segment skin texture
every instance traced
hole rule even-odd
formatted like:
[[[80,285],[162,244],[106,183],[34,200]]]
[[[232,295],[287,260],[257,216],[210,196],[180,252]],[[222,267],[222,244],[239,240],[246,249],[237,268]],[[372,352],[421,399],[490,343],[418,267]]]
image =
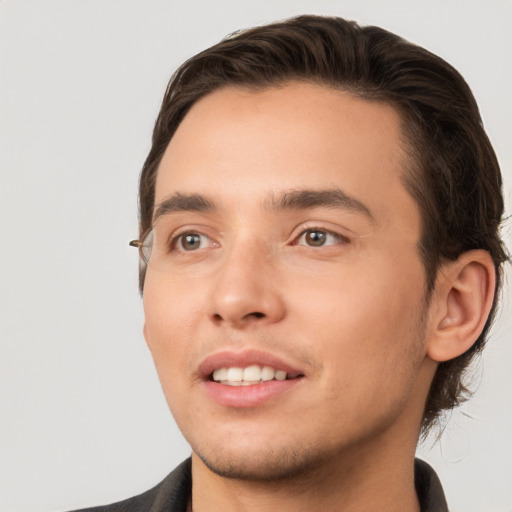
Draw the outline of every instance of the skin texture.
[[[417,206],[400,179],[407,168],[407,158],[402,146],[400,117],[390,105],[357,99],[349,94],[310,84],[294,83],[257,92],[227,87],[208,95],[192,107],[169,144],[160,166],[156,186],[157,206],[175,194],[204,196],[212,208],[202,211],[175,210],[160,216],[155,223],[156,243],[146,276],[144,293],[145,333],[170,409],[193,450],[193,510],[357,510],[419,510],[413,483],[412,464],[424,403],[436,365],[428,350],[450,356],[462,347],[439,343],[438,326],[455,327],[458,318],[446,299],[458,274],[445,271],[440,292],[435,291],[429,308],[425,298],[425,274],[417,249],[422,224]],[[220,352],[238,355],[249,350],[264,352],[299,371],[301,377],[292,386],[251,407],[219,405],[206,391],[207,378],[199,370],[201,363]],[[282,199],[300,191],[340,191],[358,202],[325,205],[284,207]],[[184,251],[182,233],[199,233],[200,246]],[[470,260],[479,270],[470,274],[479,287],[489,273]],[[310,245],[312,232],[326,233],[325,245]]]

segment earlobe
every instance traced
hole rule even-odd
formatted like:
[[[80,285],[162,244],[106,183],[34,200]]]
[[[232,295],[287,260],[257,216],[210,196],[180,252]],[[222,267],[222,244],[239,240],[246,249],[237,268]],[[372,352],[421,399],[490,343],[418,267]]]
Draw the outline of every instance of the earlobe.
[[[462,254],[458,259],[444,264],[440,270],[432,298],[435,304],[431,304],[431,326],[427,349],[427,355],[433,360],[439,362],[450,360],[464,353],[474,344],[484,327],[493,303],[495,287],[495,268],[490,254],[483,250],[473,250]]]

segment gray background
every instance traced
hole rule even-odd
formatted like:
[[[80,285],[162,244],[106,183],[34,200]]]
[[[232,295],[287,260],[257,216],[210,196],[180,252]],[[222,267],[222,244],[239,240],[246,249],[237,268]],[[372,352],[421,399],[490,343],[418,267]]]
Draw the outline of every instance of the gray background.
[[[169,76],[181,62],[236,29],[302,13],[333,14],[384,27],[426,47],[448,60],[462,72],[474,91],[505,176],[508,213],[512,202],[511,142],[512,124],[512,3],[508,1],[259,1],[67,0],[1,1],[1,69],[1,279],[1,510],[7,512],[48,512],[113,501],[147,490],[190,452],[168,412],[142,333],[142,306],[137,290],[137,253],[126,243],[137,235],[137,178],[150,144],[150,133]],[[511,291],[507,288],[501,317],[474,381],[478,390],[474,400],[452,416],[439,444],[426,443],[419,452],[439,470],[453,512],[503,512],[512,510],[512,398]],[[512,227],[509,221],[506,235],[510,245]]]

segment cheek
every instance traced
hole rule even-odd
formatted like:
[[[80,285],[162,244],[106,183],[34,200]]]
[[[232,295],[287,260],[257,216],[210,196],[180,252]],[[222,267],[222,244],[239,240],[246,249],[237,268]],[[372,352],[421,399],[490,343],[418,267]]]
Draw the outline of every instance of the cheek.
[[[377,263],[360,271],[353,268],[349,271],[331,275],[329,280],[318,280],[308,297],[308,311],[304,317],[297,315],[297,321],[301,322],[303,332],[308,333],[311,346],[319,360],[324,361],[330,374],[329,382],[334,383],[333,389],[348,389],[358,394],[362,391],[376,393],[384,386],[394,387],[403,381],[413,379],[424,353],[422,340],[424,307],[423,274],[420,266],[406,275],[400,270],[393,269],[393,265],[382,266]]]
[[[187,307],[187,296],[177,287],[168,283],[160,275],[148,273],[145,284],[143,297],[145,318],[144,331],[144,336],[151,353],[160,382],[169,408],[177,420],[181,417],[179,413],[183,408],[183,401],[187,399],[188,393],[188,381],[185,377],[189,355],[186,348],[191,346],[190,339],[192,335],[192,330],[190,326],[190,313]]]
[[[146,279],[143,298],[145,315],[144,334],[147,345],[150,350],[165,393],[169,400],[168,391],[175,388],[174,381],[179,380],[178,374],[183,374],[188,358],[187,347],[192,346],[191,341],[194,337],[194,317],[193,310],[199,308],[196,300],[174,283],[170,283],[156,273],[152,274],[148,272]]]
[[[144,307],[146,340],[151,349],[159,344],[167,344],[170,338],[181,337],[189,331],[194,312],[201,307],[200,298],[190,286],[184,288],[178,280],[171,280],[157,272],[148,272],[146,278],[143,297]]]

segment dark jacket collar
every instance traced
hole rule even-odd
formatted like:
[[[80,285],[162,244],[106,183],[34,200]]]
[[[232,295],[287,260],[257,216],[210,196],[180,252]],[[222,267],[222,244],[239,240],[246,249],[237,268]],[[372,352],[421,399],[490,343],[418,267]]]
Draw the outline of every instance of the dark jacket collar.
[[[186,512],[189,498],[191,494],[192,481],[191,472],[191,459],[186,459],[159,484],[145,493],[123,501],[106,506],[90,508],[74,512]],[[448,512],[448,508],[440,481],[435,472],[429,465],[420,459],[415,459],[415,485],[421,507],[421,512]]]
[[[441,483],[437,475],[431,466],[425,462],[419,459],[415,459],[415,486],[421,508],[421,512],[448,512],[448,507]]]

